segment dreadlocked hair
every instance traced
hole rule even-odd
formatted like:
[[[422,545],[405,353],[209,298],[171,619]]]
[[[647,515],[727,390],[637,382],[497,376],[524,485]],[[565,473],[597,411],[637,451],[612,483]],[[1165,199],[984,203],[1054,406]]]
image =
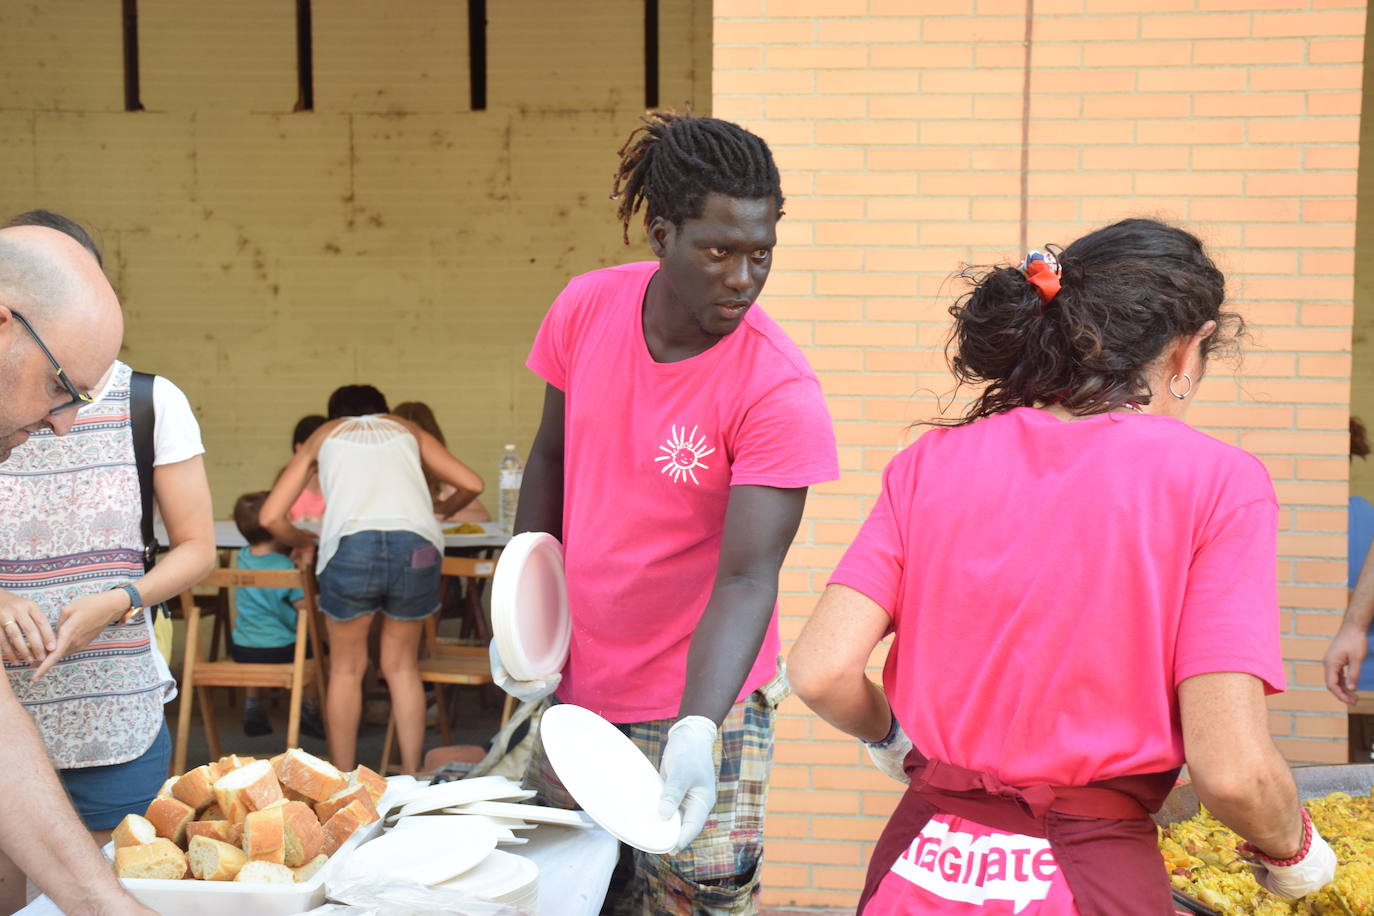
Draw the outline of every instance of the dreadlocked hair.
[[[709,117],[695,117],[670,111],[651,111],[641,118],[642,124],[633,130],[619,151],[621,159],[615,175],[611,198],[618,201],[617,215],[624,226],[624,240],[627,245],[632,217],[645,204],[645,224],[659,216],[679,226],[686,220],[702,217],[706,198],[712,191],[736,199],[773,199],[781,217],[783,199],[777,167],[765,140],[733,123]]]
[[[1222,348],[1234,350],[1245,329],[1240,315],[1223,310],[1225,280],[1195,235],[1151,219],[1128,219],[1087,234],[1056,254],[1062,269],[1060,292],[1047,303],[1016,267],[968,268],[961,275],[973,288],[948,309],[955,320],[948,344],[950,367],[958,384],[986,385],[961,418],[930,421],[928,425],[957,426],[1016,407],[1058,405],[1079,416],[1108,412],[1129,403],[1149,403],[1156,394],[1147,381],[1147,370],[1170,343],[1215,320],[1218,329],[1201,342],[1203,358]]]

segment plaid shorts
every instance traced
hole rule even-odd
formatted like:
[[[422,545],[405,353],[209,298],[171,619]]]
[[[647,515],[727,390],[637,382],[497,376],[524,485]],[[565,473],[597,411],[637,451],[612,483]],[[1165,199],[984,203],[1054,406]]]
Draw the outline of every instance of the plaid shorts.
[[[674,855],[654,855],[623,845],[602,912],[624,916],[631,914],[679,914],[683,916],[755,914],[760,891],[759,874],[763,851],[763,824],[773,744],[775,706],[789,693],[781,667],[776,677],[733,706],[720,727],[714,752],[719,768],[716,804],[700,834],[688,848]],[[537,741],[524,781],[525,787],[537,791],[536,803],[565,808],[579,807],[556,777],[541,743]],[[617,726],[658,766],[674,718]]]

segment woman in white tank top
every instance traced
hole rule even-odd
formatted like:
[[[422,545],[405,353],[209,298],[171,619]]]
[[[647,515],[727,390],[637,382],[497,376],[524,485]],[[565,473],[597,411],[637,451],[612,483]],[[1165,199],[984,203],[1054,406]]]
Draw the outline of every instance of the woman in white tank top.
[[[469,502],[483,490],[482,479],[416,424],[390,414],[383,394],[371,386],[357,385],[338,388],[329,399],[329,420],[314,433],[287,465],[263,506],[260,522],[280,540],[295,547],[316,546],[320,609],[326,617],[330,649],[330,672],[325,711],[331,761],[342,770],[354,768],[371,616],[379,611],[385,615],[381,633],[380,666],[390,691],[403,772],[412,773],[419,769],[424,727],[424,695],[416,664],[423,619],[438,610],[443,535],[433,513],[425,471],[456,488]],[[288,510],[317,470],[326,506],[320,537],[291,525]]]

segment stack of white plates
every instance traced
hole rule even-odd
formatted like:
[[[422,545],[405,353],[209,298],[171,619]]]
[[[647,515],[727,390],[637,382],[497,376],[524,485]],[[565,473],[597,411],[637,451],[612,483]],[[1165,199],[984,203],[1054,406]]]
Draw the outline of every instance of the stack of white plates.
[[[547,533],[527,532],[515,536],[504,549],[499,560],[492,584],[492,629],[496,647],[507,670],[517,680],[535,680],[547,678],[561,671],[567,659],[571,637],[561,545],[557,539]]]
[[[435,885],[441,888],[456,890],[473,897],[493,902],[508,904],[532,913],[538,912],[537,890],[539,870],[535,863],[526,858],[497,850],[490,853],[480,864],[461,874]]]

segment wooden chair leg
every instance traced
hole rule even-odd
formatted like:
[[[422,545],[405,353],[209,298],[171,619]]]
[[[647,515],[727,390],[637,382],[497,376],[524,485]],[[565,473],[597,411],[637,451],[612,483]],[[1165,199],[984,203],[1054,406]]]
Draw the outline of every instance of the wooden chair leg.
[[[215,717],[211,695],[211,688],[205,687],[197,688],[208,749],[211,761],[217,760],[223,755],[221,746],[219,733]]]
[[[434,683],[434,689],[437,721],[443,744],[447,746],[453,744],[444,694],[445,684]]]
[[[513,696],[506,694],[500,720],[500,726],[503,727],[507,724],[513,712],[515,700]]]
[[[179,706],[174,753],[170,764],[168,776],[180,775],[186,772],[185,766],[189,736],[190,722],[194,704],[194,689],[181,689],[179,697]]]
[[[378,769],[378,773],[384,776],[390,775],[391,760],[395,738],[395,722],[394,715],[389,714],[380,763]]]

